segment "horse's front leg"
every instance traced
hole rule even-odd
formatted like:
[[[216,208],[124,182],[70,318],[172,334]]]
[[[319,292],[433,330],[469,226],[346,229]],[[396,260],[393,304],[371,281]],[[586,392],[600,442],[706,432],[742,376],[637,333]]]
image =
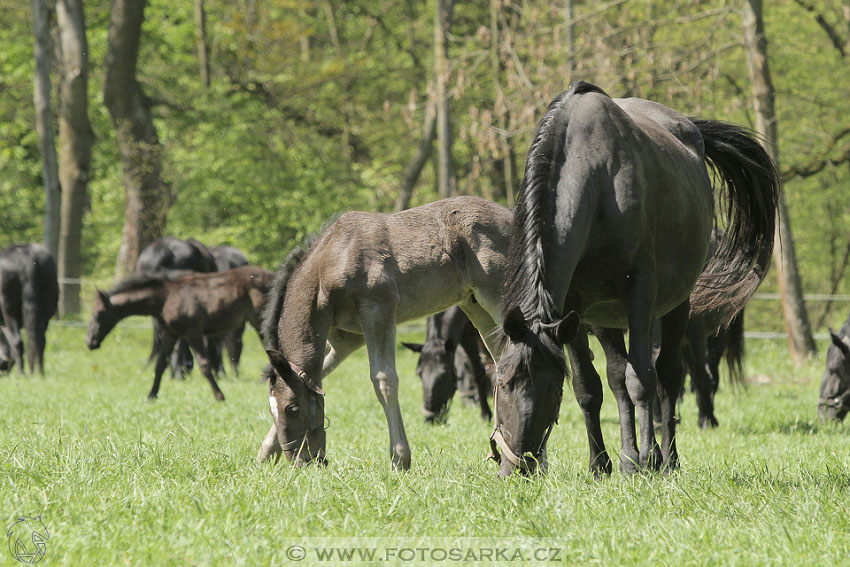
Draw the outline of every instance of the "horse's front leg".
[[[627,474],[635,473],[638,465],[639,455],[635,430],[635,409],[626,386],[626,374],[628,365],[627,354],[622,330],[594,327],[593,331],[605,353],[607,365],[606,371],[608,384],[616,400],[618,407],[621,437],[620,471]]]
[[[409,470],[411,461],[411,454],[398,401],[398,377],[395,366],[395,302],[385,301],[365,302],[357,309],[368,352],[371,378],[375,392],[385,412],[389,432],[392,461],[394,469]]]
[[[163,331],[160,337],[160,347],[155,366],[155,375],[153,384],[147,399],[151,400],[156,399],[160,387],[162,375],[170,361],[172,351],[177,341],[177,337],[169,333]]]
[[[661,348],[656,365],[659,383],[659,390],[661,401],[661,424],[662,442],[661,449],[665,471],[669,472],[678,468],[678,456],[675,437],[676,423],[675,409],[684,380],[684,367],[681,352],[682,341],[688,322],[690,308],[689,301],[685,301],[662,318],[662,339]]]
[[[584,415],[590,453],[590,469],[596,478],[610,474],[612,465],[604,443],[600,421],[600,411],[603,399],[601,380],[592,363],[592,355],[590,351],[587,336],[587,328],[582,324],[576,336],[567,346],[571,363],[573,388],[576,399]]]
[[[219,401],[224,401],[225,397],[219,388],[214,376],[212,367],[213,361],[207,347],[207,342],[201,334],[186,337],[186,341],[193,352],[199,364],[202,373],[208,381],[213,391],[214,397]]]

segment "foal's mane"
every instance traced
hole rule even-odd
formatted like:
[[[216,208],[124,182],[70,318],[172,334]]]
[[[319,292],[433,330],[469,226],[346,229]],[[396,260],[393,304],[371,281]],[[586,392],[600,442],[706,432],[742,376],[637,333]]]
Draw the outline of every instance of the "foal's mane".
[[[311,234],[306,237],[290,251],[276,273],[272,286],[267,294],[265,306],[261,318],[261,325],[260,332],[265,348],[272,349],[279,349],[278,325],[283,306],[288,284],[296,270],[312,250],[315,243],[323,231]]]
[[[555,193],[554,189],[559,172],[565,161],[565,133],[569,116],[568,103],[572,96],[590,92],[605,94],[601,89],[593,85],[579,81],[552,101],[539,124],[528,153],[525,170],[514,214],[503,298],[503,314],[519,305],[526,319],[536,325],[552,323],[558,319],[560,306],[556,306],[552,297],[546,286],[547,277],[543,251],[542,232],[544,225],[551,221]]]
[[[136,291],[142,289],[160,287],[166,282],[174,281],[180,277],[194,272],[183,270],[164,270],[155,272],[137,274],[129,276],[115,285],[108,293],[110,296],[115,294]]]

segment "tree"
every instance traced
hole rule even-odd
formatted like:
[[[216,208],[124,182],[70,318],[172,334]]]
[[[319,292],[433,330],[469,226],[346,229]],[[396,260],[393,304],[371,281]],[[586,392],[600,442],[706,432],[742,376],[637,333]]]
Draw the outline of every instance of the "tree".
[[[36,129],[38,133],[42,165],[43,182],[45,193],[44,243],[55,259],[59,251],[60,208],[61,194],[54,135],[54,122],[51,104],[50,55],[50,11],[47,0],[33,0],[32,5],[35,41],[34,55],[36,64],[34,86],[34,102],[36,114]]]
[[[453,168],[451,147],[452,143],[450,116],[450,99],[448,91],[448,82],[450,74],[450,69],[448,55],[448,36],[452,18],[453,0],[438,0],[435,21],[434,54],[435,62],[436,110],[438,153],[438,180],[439,194],[442,199],[456,194],[457,184]]]
[[[774,257],[780,284],[784,314],[792,356],[796,362],[801,362],[802,358],[816,354],[817,350],[814,342],[803,296],[801,279],[798,268],[789,215],[783,192],[780,196],[775,242]],[[775,93],[768,64],[767,43],[762,16],[762,0],[745,0],[743,8],[744,37],[753,92],[753,100],[756,119],[756,129],[765,139],[768,152],[778,165],[778,130],[774,103]]]
[[[136,78],[139,49],[145,2],[130,0],[113,0],[107,42],[104,84],[104,102],[109,111],[117,136],[122,166],[125,191],[125,219],[121,244],[116,265],[116,277],[131,273],[142,248],[163,234],[167,211],[172,199],[170,188],[162,179],[162,149],[152,117],[150,101],[143,92]]]
[[[59,128],[60,154],[59,174],[62,189],[61,224],[58,252],[58,276],[61,282],[59,311],[61,315],[80,313],[80,293],[82,229],[91,157],[92,132],[88,116],[88,68],[87,57],[88,49],[82,0],[57,0],[56,9],[62,59],[62,79],[60,95]]]

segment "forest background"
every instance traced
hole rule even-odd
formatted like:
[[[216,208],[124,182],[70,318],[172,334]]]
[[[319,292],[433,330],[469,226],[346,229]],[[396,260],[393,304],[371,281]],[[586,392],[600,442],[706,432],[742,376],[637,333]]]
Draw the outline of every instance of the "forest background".
[[[637,96],[658,101],[689,115],[714,118],[756,127],[751,80],[740,1],[637,0],[585,1],[496,0],[473,2],[442,0],[280,0],[273,2],[205,0],[174,2],[151,0],[144,5],[134,76],[155,129],[151,148],[158,159],[159,207],[140,243],[158,235],[194,237],[209,245],[230,243],[244,250],[252,262],[274,269],[293,244],[344,210],[392,211],[453,194],[477,195],[510,205],[519,185],[530,136],[550,100],[576,79],[594,82],[613,96]],[[777,0],[762,7],[774,91],[780,168],[803,288],[808,297],[850,292],[850,30],[850,3],[845,0]],[[0,0],[0,244],[44,240],[47,186],[35,104],[37,9],[47,8],[52,114],[59,117],[49,129],[63,159],[61,119],[69,65],[55,8],[81,4],[72,0]],[[128,189],[115,117],[108,106],[110,44],[117,16],[131,1],[84,2],[90,161],[84,170],[77,274],[84,278],[109,281],[126,271],[128,256],[120,250],[126,233]],[[814,331],[842,324],[847,304],[817,299],[807,303]],[[781,311],[774,303],[755,316],[754,328],[783,330]],[[780,292],[774,269],[761,291]]]

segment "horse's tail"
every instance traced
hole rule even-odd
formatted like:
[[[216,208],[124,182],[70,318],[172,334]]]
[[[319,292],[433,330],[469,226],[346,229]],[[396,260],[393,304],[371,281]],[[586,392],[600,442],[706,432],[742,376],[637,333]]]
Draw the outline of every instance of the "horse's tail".
[[[729,324],[727,328],[719,330],[717,337],[709,338],[709,342],[713,339],[721,341],[721,348],[725,348],[724,357],[729,375],[730,383],[734,386],[745,386],[745,381],[743,367],[743,359],[745,354],[744,341],[744,311],[743,309],[737,313]]]
[[[288,284],[294,272],[304,259],[317,238],[317,234],[310,234],[300,243],[291,250],[279,268],[269,290],[266,295],[266,300],[261,316],[260,335],[265,348],[274,349],[279,348],[278,327]]]
[[[699,278],[691,298],[691,312],[715,311],[722,313],[722,326],[728,325],[756,290],[766,274],[773,249],[775,222],[780,190],[780,178],[774,163],[753,132],[743,127],[713,120],[691,119],[704,139],[706,160],[717,173],[718,187],[723,197],[719,200],[720,215],[725,226],[726,237],[717,247]]]

